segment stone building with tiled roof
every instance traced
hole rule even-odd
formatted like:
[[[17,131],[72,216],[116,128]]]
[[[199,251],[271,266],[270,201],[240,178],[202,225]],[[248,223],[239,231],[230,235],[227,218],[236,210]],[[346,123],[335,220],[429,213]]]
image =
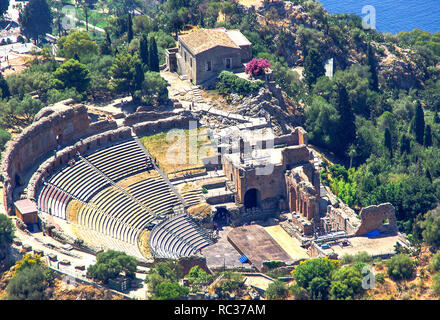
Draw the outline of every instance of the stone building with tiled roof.
[[[243,63],[249,61],[252,56],[251,44],[239,30],[227,30],[222,27],[217,29],[200,29],[178,37],[178,47],[173,49],[168,49],[166,53],[167,63],[167,68],[171,71],[177,71],[180,75],[187,76],[194,84],[200,84],[215,78],[222,70],[239,71],[243,71]]]

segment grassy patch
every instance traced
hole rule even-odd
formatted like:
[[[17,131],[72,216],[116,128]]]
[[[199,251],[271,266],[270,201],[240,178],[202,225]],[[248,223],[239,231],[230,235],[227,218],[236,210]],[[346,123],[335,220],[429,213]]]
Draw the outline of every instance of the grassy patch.
[[[145,229],[145,230],[142,231],[139,237],[139,248],[142,255],[148,258],[151,258],[152,256],[151,250],[149,245],[149,241],[150,231]]]
[[[203,217],[203,218],[211,214],[212,212],[211,206],[209,204],[205,203],[201,203],[196,205],[195,205],[188,208],[187,210],[190,215],[199,217]]]
[[[68,221],[73,223],[77,223],[77,215],[79,211],[82,207],[83,205],[80,201],[76,200],[71,200],[73,201],[70,201],[66,209],[66,216]]]
[[[152,135],[142,137],[140,140],[152,157],[156,159],[161,170],[167,174],[185,170],[190,170],[194,173],[202,171],[203,164],[200,159],[214,154],[214,150],[204,128],[200,128],[190,130],[186,129],[181,131],[185,134],[177,136],[167,132],[162,132]],[[190,147],[189,142],[194,140],[197,139],[196,147]],[[185,172],[180,173],[184,174]]]

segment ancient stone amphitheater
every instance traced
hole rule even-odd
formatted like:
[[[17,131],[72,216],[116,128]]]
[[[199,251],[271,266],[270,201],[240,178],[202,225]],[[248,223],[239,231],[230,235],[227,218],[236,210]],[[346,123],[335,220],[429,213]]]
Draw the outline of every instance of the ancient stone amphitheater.
[[[33,124],[9,142],[3,155],[2,178],[4,184],[3,199],[7,212],[12,215],[14,201],[25,198],[36,201],[42,227],[54,236],[81,249],[98,251],[106,248],[123,250],[141,259],[145,258],[140,247],[140,235],[149,230],[149,250],[155,258],[177,258],[196,254],[202,248],[213,243],[207,232],[196,224],[186,213],[184,200],[152,160],[148,152],[138,140],[138,136],[188,125],[190,118],[182,114],[168,113],[141,112],[123,119],[113,120],[108,117],[92,115],[85,106],[71,104],[68,100],[43,109],[36,116]],[[85,243],[79,241],[64,231],[62,225],[73,225]],[[129,181],[133,177],[143,177]]]

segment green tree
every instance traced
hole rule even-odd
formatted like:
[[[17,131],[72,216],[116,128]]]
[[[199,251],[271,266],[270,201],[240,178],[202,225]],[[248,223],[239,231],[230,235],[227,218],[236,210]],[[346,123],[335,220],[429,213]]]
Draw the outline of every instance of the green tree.
[[[167,101],[168,97],[168,92],[167,85],[165,81],[158,72],[147,71],[145,74],[144,80],[142,84],[141,88],[139,92],[140,99],[143,103],[155,105],[162,103]]]
[[[388,150],[390,154],[391,159],[393,156],[392,140],[391,135],[389,128],[385,128],[384,137],[384,144],[385,146]]]
[[[0,73],[0,82],[1,98],[4,99],[9,98],[11,94],[10,91],[9,86],[2,73]]]
[[[7,290],[7,295],[8,300],[44,300],[49,299],[45,291],[48,286],[44,272],[43,268],[38,265],[34,265],[27,268],[25,272],[18,272],[11,280],[8,285]]]
[[[432,287],[433,292],[437,295],[440,295],[440,273],[436,273],[432,278],[433,282]]]
[[[0,151],[4,151],[5,147],[5,145],[11,138],[11,134],[6,130],[2,128],[0,128]],[[2,243],[1,240],[0,243]]]
[[[99,50],[101,55],[112,55],[112,44],[110,36],[110,35],[106,30],[106,38],[105,40],[101,42],[100,46],[100,50]]]
[[[331,260],[327,258],[315,258],[306,261],[297,266],[292,273],[293,277],[298,285],[308,291],[313,299],[326,299],[329,291],[332,273],[340,267],[338,261]]]
[[[21,31],[21,33],[28,38],[39,42],[40,38],[45,36],[45,34],[51,32],[52,19],[52,15],[51,10],[46,1],[47,0],[30,0],[28,3],[20,13],[19,20]]]
[[[108,251],[97,254],[97,260],[96,264],[89,266],[87,270],[87,276],[93,278],[93,279],[102,281],[103,283],[107,283],[109,279],[118,277],[121,272],[124,272],[126,276],[133,278],[135,274],[137,267],[137,261],[135,258],[128,255],[124,252],[116,251],[112,250],[108,250]]]
[[[393,257],[386,262],[387,268],[387,272],[391,279],[398,280],[407,279],[411,278],[414,272],[415,268],[414,262],[410,257],[403,254],[398,254]]]
[[[426,125],[425,127],[424,134],[423,144],[425,147],[429,147],[432,146],[432,136],[431,127],[430,125]]]
[[[440,271],[440,251],[438,252],[437,252],[432,256],[431,261],[429,265],[429,269],[431,273],[434,273]]]
[[[117,16],[122,16],[128,14],[132,12],[136,9],[142,6],[142,4],[141,0],[106,0],[104,1],[111,14],[113,14]]]
[[[329,149],[336,145],[338,139],[337,135],[339,128],[339,115],[335,107],[327,102],[321,97],[316,97],[310,106],[306,109],[305,114],[306,121],[305,122],[305,126],[309,134],[309,138],[312,143],[322,147],[329,148]]]
[[[354,266],[347,266],[349,267],[342,268],[338,270],[333,273],[332,280],[330,288],[330,294],[333,299],[352,299],[359,295],[362,291],[362,281],[363,277],[361,271],[358,267]]]
[[[14,114],[22,116],[25,118],[26,122],[30,123],[32,120],[35,114],[37,114],[43,107],[43,103],[38,99],[33,99],[31,95],[27,94],[23,97],[23,100],[19,101],[15,108]]]
[[[338,133],[339,143],[335,150],[339,155],[344,155],[349,145],[353,143],[356,137],[356,130],[355,117],[351,105],[349,101],[348,94],[344,86],[340,85],[338,87],[338,92],[336,108],[337,108],[339,115],[339,124]]]
[[[368,43],[367,48],[366,59],[367,57],[367,63],[370,69],[371,77],[370,85],[370,89],[374,91],[378,91],[379,87],[378,75],[377,70],[377,64],[373,49],[372,48],[370,43]]]
[[[400,143],[399,141],[400,147],[400,153],[402,154],[407,153],[405,154],[410,154],[411,152],[411,146],[409,137],[405,134],[402,134],[400,138]]]
[[[420,144],[423,145],[424,134],[425,130],[425,125],[424,114],[423,109],[419,101],[417,101],[416,110],[414,118],[414,129],[416,141]]]
[[[148,39],[146,35],[144,34],[143,34],[140,39],[139,51],[139,55],[144,66],[144,70],[147,71],[149,70],[149,52]]]
[[[315,84],[318,78],[325,75],[325,69],[323,63],[322,57],[318,50],[314,48],[309,50],[304,62],[304,77],[305,81],[310,87]]]
[[[89,16],[89,11],[94,9],[95,5],[97,4],[98,0],[76,0],[77,5],[79,5],[83,10],[85,17],[86,27],[87,33],[89,30],[88,26]]]
[[[279,280],[275,280],[274,282],[270,283],[267,289],[266,290],[265,295],[266,299],[273,300],[278,300],[286,298],[288,295],[288,290],[287,285],[283,282]]]
[[[132,18],[131,14],[128,14],[127,21],[127,40],[129,44],[133,39],[133,25]]]
[[[60,38],[57,43],[59,47],[59,54],[67,59],[72,59],[77,55],[81,59],[92,56],[97,55],[98,51],[98,46],[96,42],[91,39],[88,33],[84,32],[76,32]]]
[[[54,76],[60,83],[65,88],[75,88],[79,92],[85,92],[88,88],[90,82],[90,78],[89,71],[85,65],[73,59],[70,59],[65,62],[54,72]]]
[[[163,300],[173,300],[180,299],[188,295],[189,291],[189,289],[180,285],[180,284],[173,282],[165,281],[160,283],[156,286],[156,288],[154,294],[152,298],[154,299]]]
[[[160,71],[159,66],[159,62],[158,51],[155,37],[151,37],[149,43],[149,60],[148,67],[149,65],[149,70],[154,72],[158,72]]]
[[[2,260],[7,251],[9,251],[10,246],[12,243],[15,229],[11,219],[9,218],[5,215],[4,214],[0,214],[0,260]],[[1,130],[5,130],[1,128],[0,132],[1,134]]]
[[[115,90],[120,93],[128,93],[136,100],[135,94],[137,89],[141,87],[139,82],[137,82],[141,79],[138,75],[140,74],[135,70],[139,70],[140,59],[136,55],[132,55],[128,53],[124,52],[122,53],[118,53],[110,70],[111,79],[110,84],[110,89]]]
[[[427,212],[424,216],[424,220],[418,222],[422,230],[422,236],[425,243],[436,248],[440,248],[440,208],[435,209]]]

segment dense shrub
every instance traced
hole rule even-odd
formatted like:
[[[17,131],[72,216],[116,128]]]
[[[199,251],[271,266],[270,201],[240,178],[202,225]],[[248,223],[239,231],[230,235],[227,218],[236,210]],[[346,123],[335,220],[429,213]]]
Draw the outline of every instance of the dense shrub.
[[[440,271],[440,251],[438,252],[432,256],[431,263],[429,265],[429,269],[432,273]]]
[[[279,280],[275,280],[274,282],[270,283],[265,293],[265,295],[266,299],[270,299],[274,300],[279,299],[283,299],[287,297],[289,292],[286,284],[283,282]]]
[[[379,273],[375,275],[375,279],[377,283],[383,284],[385,281],[385,277],[383,273]]]
[[[235,93],[245,95],[258,91],[264,84],[264,82],[259,80],[255,82],[240,78],[231,72],[227,71],[222,71],[219,75],[217,79],[217,83],[216,87],[221,94],[228,94]]]
[[[398,254],[390,259],[387,263],[388,271],[387,269],[388,274],[392,279],[397,280],[406,279],[410,279],[415,269],[415,266],[413,261],[410,257],[403,254]]]
[[[17,273],[17,275],[12,278],[8,285],[7,289],[8,299],[11,300],[44,300],[48,298],[45,291],[47,287],[44,271],[42,267],[38,265],[33,265],[26,268],[26,271]]]

